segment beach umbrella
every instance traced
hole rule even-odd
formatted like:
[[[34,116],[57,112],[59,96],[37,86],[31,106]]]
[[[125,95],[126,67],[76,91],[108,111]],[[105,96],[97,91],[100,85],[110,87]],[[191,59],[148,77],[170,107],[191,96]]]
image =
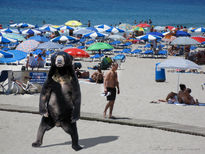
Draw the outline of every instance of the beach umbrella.
[[[85,34],[84,37],[94,38],[101,37],[105,37],[105,34],[104,34],[97,32],[93,32],[91,33]]]
[[[142,27],[135,26],[132,30],[135,31],[143,31],[144,33],[145,29]]]
[[[189,37],[179,37],[175,39],[170,43],[173,45],[195,45],[200,44],[200,43],[193,39]]]
[[[27,29],[23,31],[22,30],[22,34],[27,35],[35,35],[43,33],[42,32],[38,30],[32,29]]]
[[[72,27],[68,26],[61,26],[56,29],[60,30],[74,30]]]
[[[192,28],[191,32],[202,33],[200,32],[205,32],[205,28],[201,27],[193,29]]]
[[[150,33],[146,33],[148,34],[161,37],[165,37],[164,36],[162,33],[158,32],[148,32]]]
[[[132,29],[132,26],[130,24],[126,23],[123,23],[119,25],[118,28],[123,29],[121,30],[127,31]]]
[[[111,28],[106,30],[106,32],[113,33],[119,33],[126,32],[124,30],[117,28],[113,27]]]
[[[81,28],[81,29],[74,30],[73,34],[74,33],[76,35],[80,35],[81,34],[82,35],[90,33],[94,32],[93,31],[89,29],[85,28]]]
[[[114,34],[116,35],[109,35],[108,38],[114,40],[125,40],[126,38],[121,35],[120,35]]]
[[[176,29],[174,26],[165,26],[169,29],[168,30],[172,31]]]
[[[200,43],[201,43],[205,42],[205,37],[199,36],[197,37],[190,37],[193,39],[199,42]]]
[[[86,29],[90,30],[94,32],[98,32],[98,30],[96,28],[92,27],[87,27]]]
[[[3,36],[7,38],[9,38],[20,41],[25,41],[26,40],[21,34],[9,33],[3,33]]]
[[[31,37],[27,40],[34,40],[40,42],[46,42],[50,40],[44,36],[38,35],[36,35]]]
[[[99,28],[105,30],[112,28],[112,26],[104,25],[106,24],[103,24],[94,26],[95,28]]]
[[[0,50],[0,54],[3,55],[1,58],[12,58],[14,56],[12,54],[4,51]]]
[[[98,50],[109,49],[113,49],[114,47],[107,43],[99,42],[96,43],[91,45],[87,48],[87,51]]]
[[[76,20],[71,20],[69,21],[68,21],[64,24],[67,26],[73,27],[77,27],[82,25],[82,23]]]
[[[38,41],[32,40],[28,40],[24,41],[17,46],[16,49],[16,50],[20,50],[28,53],[29,52],[36,49],[40,43]]]
[[[39,49],[48,49],[46,50],[53,49],[60,49],[64,47],[63,45],[53,42],[49,41],[47,42],[46,42],[39,44],[40,45],[36,48]]]
[[[155,30],[159,32],[164,31],[165,30],[165,26],[155,26],[154,29]]]
[[[19,32],[16,30],[15,30],[8,28],[4,28],[6,29],[2,29],[1,32],[10,33],[14,33],[18,34]]]
[[[27,57],[27,53],[22,51],[16,50],[11,50],[7,51],[7,53],[12,55],[12,57],[10,58],[6,58],[4,57],[5,58],[0,58],[0,63],[9,63],[19,61],[25,59]]]
[[[137,39],[149,41],[147,40],[151,41],[153,40],[157,40],[161,39],[161,37],[148,34],[147,34],[145,35],[144,35],[136,37]]]
[[[192,36],[190,34],[184,31],[179,31],[179,29],[176,33],[177,38],[178,37],[183,36]]]
[[[31,24],[25,23],[14,23],[16,24],[11,24],[10,27],[23,28],[35,28],[35,26]]]
[[[87,58],[91,56],[85,51],[81,49],[75,48],[67,48],[69,49],[65,49],[64,52],[66,52],[71,55],[75,58],[79,57],[80,58]]]
[[[135,26],[146,28],[144,27],[150,27],[150,25],[146,23],[141,23]]]
[[[172,59],[168,59],[160,63],[157,67],[159,68],[174,69],[179,69],[183,70],[190,69],[200,69],[201,67],[195,63],[189,60],[182,58],[170,58]],[[178,93],[179,81],[179,72],[178,74],[177,90]]]
[[[74,37],[68,36],[60,36],[56,37],[50,40],[50,41],[55,42],[60,42],[58,41],[62,42],[69,41],[78,40]]]
[[[53,32],[57,31],[57,29],[50,26],[42,26],[44,27],[40,27],[39,29],[45,32]]]
[[[12,39],[4,37],[5,36],[0,36],[0,43],[14,43],[18,41],[13,39]]]

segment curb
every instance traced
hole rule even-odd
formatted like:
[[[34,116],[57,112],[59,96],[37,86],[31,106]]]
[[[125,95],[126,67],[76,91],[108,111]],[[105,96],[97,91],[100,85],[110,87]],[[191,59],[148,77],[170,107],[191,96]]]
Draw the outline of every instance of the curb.
[[[99,114],[93,113],[91,113],[81,112],[81,116],[80,119],[85,120],[93,121],[97,121],[109,123],[124,125],[139,127],[153,128],[167,131],[180,133],[192,135],[205,137],[205,128],[203,127],[192,126],[188,125],[184,125],[175,123],[167,122],[163,122],[151,120],[138,119],[134,119],[123,117],[116,117],[116,119],[111,119],[103,118],[103,116]],[[38,108],[36,107],[25,106],[21,106],[6,104],[0,104],[0,110],[3,111],[15,112],[26,113],[39,114]]]

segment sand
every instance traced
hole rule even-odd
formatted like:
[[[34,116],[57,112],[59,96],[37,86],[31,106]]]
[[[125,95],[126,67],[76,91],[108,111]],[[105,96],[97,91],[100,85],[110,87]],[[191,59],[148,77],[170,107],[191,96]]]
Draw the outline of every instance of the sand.
[[[113,112],[113,115],[122,117],[131,118],[153,120],[166,122],[170,122],[201,127],[205,127],[205,111],[204,113],[205,106],[181,106],[164,103],[152,104],[151,101],[165,98],[168,93],[172,91],[176,92],[177,88],[177,73],[170,72],[166,70],[166,82],[155,82],[155,67],[156,63],[164,61],[166,59],[138,58],[140,57],[127,57],[125,63],[122,64],[120,69],[117,70],[119,79],[121,93],[117,97]],[[84,151],[88,150],[87,153],[100,152],[97,150],[104,150],[106,151],[101,153],[108,153],[111,148],[112,153],[135,153],[140,150],[140,153],[147,153],[147,151],[154,153],[167,153],[163,151],[168,149],[169,153],[200,153],[205,150],[202,148],[205,142],[204,138],[187,135],[161,131],[157,130],[140,128],[135,128],[124,126],[85,121],[79,121],[79,128],[82,133],[81,139],[85,139],[89,138],[94,139],[105,136],[117,136],[117,139],[108,143],[99,143],[90,147]],[[106,98],[100,95],[103,91],[103,84],[91,84],[84,79],[79,79],[82,95],[82,102],[81,111],[84,112],[99,113],[103,115],[104,108],[106,104]],[[205,82],[204,78],[205,74],[187,73],[180,73],[180,83],[184,83],[188,87],[192,89],[192,95],[194,98],[198,98],[199,102],[205,103],[205,91],[202,91],[201,84]],[[19,125],[18,127],[23,127],[23,129],[29,129],[25,134],[28,135],[26,140],[16,144],[16,146],[12,147],[8,153],[12,153],[19,145],[26,143],[30,145],[36,133],[40,117],[35,115],[29,115],[29,119],[26,119],[27,115],[25,114],[17,114]],[[11,104],[29,106],[34,106],[38,107],[39,94],[29,95],[30,94],[20,95],[0,95],[0,104]],[[62,139],[60,136],[51,133],[49,138],[58,138],[50,142],[46,142],[46,145],[55,145],[46,147],[47,148],[38,149],[37,153],[45,153],[52,149],[57,151],[66,146],[66,150],[71,150],[63,142],[70,142],[66,138]],[[87,67],[92,67],[98,63],[80,61],[83,65],[82,69],[87,70],[92,74],[93,70],[88,70]],[[21,66],[0,65],[0,70],[7,69],[19,70]],[[12,122],[7,124],[13,126],[12,121],[15,121],[15,113],[6,113],[12,119],[7,119]],[[31,131],[28,126],[21,126],[21,119],[30,125]],[[6,138],[5,134],[1,132],[0,137]],[[25,153],[34,153],[37,151],[33,150],[28,152]],[[6,122],[1,128],[4,130],[6,126]],[[83,128],[91,127],[93,127],[88,129],[84,132]],[[194,149],[200,150],[195,152],[190,151]],[[205,66],[203,66],[201,71],[205,71]],[[116,147],[122,147],[121,151]],[[6,148],[9,144],[8,140],[8,144],[5,143]],[[183,139],[183,144],[179,141]],[[6,150],[4,146],[0,148]],[[185,148],[185,151],[179,148]],[[56,134],[59,132],[52,131]],[[186,150],[189,146],[191,149]],[[61,136],[65,136],[62,132]],[[2,117],[1,120],[5,121]],[[92,132],[96,132],[93,135]]]

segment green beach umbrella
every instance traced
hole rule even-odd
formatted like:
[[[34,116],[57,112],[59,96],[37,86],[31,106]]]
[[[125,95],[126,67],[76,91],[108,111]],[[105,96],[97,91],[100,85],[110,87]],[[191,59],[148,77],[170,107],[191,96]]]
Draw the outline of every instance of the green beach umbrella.
[[[93,44],[88,47],[87,51],[100,50],[109,49],[113,49],[114,47],[107,43],[100,42],[96,42],[98,43]]]
[[[20,34],[10,33],[7,33],[3,34],[3,36],[8,38],[15,39],[19,41],[25,41],[26,39]]]

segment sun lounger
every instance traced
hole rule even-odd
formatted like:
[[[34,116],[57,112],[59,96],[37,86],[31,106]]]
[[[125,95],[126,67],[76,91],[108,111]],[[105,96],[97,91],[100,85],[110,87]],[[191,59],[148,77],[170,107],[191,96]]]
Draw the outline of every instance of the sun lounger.
[[[133,55],[138,55],[143,51],[140,49],[136,49],[130,53]]]
[[[149,56],[153,57],[154,53],[153,50],[147,50],[144,52],[140,54],[144,57],[148,57]]]

